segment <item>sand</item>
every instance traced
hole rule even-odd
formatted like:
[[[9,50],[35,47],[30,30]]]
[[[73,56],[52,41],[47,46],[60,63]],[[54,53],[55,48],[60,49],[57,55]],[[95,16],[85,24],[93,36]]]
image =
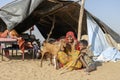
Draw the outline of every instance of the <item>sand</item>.
[[[41,69],[40,64],[40,59],[36,60],[30,59],[25,59],[23,62],[21,58],[16,58],[16,55],[13,59],[9,60],[5,58],[4,58],[5,60],[4,61],[0,61],[0,80],[120,80],[120,62],[113,62],[101,63],[97,64],[98,66],[97,65],[97,70],[90,73],[90,75],[87,75],[84,71],[84,69],[76,70],[62,74],[60,73],[64,70],[62,69],[56,70],[52,65],[48,65],[49,63],[49,61],[45,61],[43,62],[43,66]]]

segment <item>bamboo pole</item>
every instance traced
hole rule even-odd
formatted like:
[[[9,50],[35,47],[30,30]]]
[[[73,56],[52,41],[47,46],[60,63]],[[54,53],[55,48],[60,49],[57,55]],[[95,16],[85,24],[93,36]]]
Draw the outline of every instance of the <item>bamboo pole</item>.
[[[80,40],[81,36],[82,25],[82,21],[84,12],[84,6],[85,0],[82,0],[81,4],[80,13],[79,11],[79,16],[78,29],[78,37],[77,35],[78,42]]]

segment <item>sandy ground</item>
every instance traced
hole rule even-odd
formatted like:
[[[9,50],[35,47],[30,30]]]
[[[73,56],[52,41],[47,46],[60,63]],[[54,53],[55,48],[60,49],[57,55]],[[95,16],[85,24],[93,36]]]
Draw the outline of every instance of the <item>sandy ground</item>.
[[[28,58],[23,61],[22,62],[21,57],[17,57],[16,56],[12,57],[12,60],[7,60],[9,59],[4,58],[4,61],[0,61],[0,80],[120,80],[120,62],[115,62],[117,63],[112,62],[102,63],[97,64],[98,66],[97,65],[97,70],[90,73],[90,75],[87,75],[84,71],[84,69],[78,70],[76,70],[62,74],[60,73],[64,70],[63,69],[55,70],[53,66],[52,65],[48,65],[49,63],[49,61],[45,61],[43,62],[43,66],[41,69],[40,64],[40,60],[33,60]],[[1,55],[0,58],[1,60]]]

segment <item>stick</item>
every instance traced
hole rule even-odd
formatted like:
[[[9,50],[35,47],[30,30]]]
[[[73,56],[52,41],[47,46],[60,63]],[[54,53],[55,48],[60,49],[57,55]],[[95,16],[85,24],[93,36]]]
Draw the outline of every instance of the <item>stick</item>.
[[[79,41],[81,37],[81,32],[82,26],[82,22],[84,11],[84,6],[85,0],[82,0],[81,6],[79,14],[79,18],[78,29],[78,39],[77,37],[78,41]]]
[[[55,17],[54,15],[53,20],[52,27],[50,31],[46,40],[48,43],[48,40],[50,37],[55,26]]]

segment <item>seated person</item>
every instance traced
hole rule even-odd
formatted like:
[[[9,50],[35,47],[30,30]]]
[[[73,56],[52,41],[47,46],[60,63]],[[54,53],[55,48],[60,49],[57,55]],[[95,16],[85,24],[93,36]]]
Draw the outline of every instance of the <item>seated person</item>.
[[[22,39],[16,31],[14,30],[9,31],[10,30],[5,30],[8,31],[7,35],[6,34],[6,38],[9,37],[10,38],[17,39],[19,43],[19,40],[21,40],[22,45],[24,43],[24,39],[23,41]],[[17,44],[12,44],[12,46],[11,47],[7,47],[8,49],[11,48],[15,48],[17,49],[22,46]],[[5,56],[8,57],[9,57],[9,50],[5,50]],[[23,49],[22,50],[23,52]]]
[[[81,40],[79,44],[80,46],[80,55],[79,56],[81,61],[83,65],[86,69],[87,72],[89,72],[93,70],[95,70],[95,68],[96,68],[93,60],[92,59],[93,54],[92,53],[89,49],[90,48],[86,48],[88,47],[88,43],[87,40]]]
[[[79,61],[81,60],[77,60],[75,63],[75,61],[79,54],[79,50],[77,50],[76,45],[77,47],[77,43],[78,43],[76,38],[75,37],[74,33],[71,31],[70,31],[66,33],[66,38],[65,36],[66,44],[66,48],[61,52],[62,51],[58,52],[58,59],[61,64],[66,67],[69,67],[70,70],[77,69],[81,68],[82,67],[82,63]]]
[[[17,30],[12,29],[14,30],[9,31],[8,34],[9,37],[15,39],[17,39],[18,44],[14,44],[13,43],[12,48],[19,48],[22,52],[23,54],[24,52],[25,47],[32,47],[32,44],[28,42],[28,43],[25,44],[25,40],[21,37],[20,36],[16,31]],[[9,51],[7,49],[5,52],[6,57],[9,57]]]
[[[72,31],[70,31],[66,33],[66,37],[65,40],[66,40],[66,45],[67,47],[66,48],[68,49],[68,51],[72,52],[70,51],[79,50],[78,46],[79,47],[79,45],[77,40],[74,34]],[[69,53],[69,52],[68,53]]]
[[[10,31],[9,34],[10,38],[17,39],[18,41],[19,42],[19,40],[24,41],[25,45],[24,43],[25,48],[32,48],[33,47],[31,42],[25,42],[25,40],[14,30]],[[19,44],[19,43],[18,43],[18,44]]]

